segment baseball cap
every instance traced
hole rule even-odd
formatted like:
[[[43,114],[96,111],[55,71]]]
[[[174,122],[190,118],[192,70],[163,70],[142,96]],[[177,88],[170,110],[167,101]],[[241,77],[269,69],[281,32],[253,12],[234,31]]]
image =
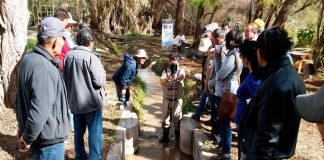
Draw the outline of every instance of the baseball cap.
[[[265,29],[265,22],[263,20],[259,19],[255,19],[253,23],[254,24],[260,29],[263,30]]]
[[[324,85],[322,85],[320,89],[317,93],[312,94],[308,94],[298,95],[296,99],[296,108],[301,117],[307,121],[317,123],[324,123]]]
[[[45,17],[41,22],[38,28],[38,32],[41,32],[42,35],[53,37],[62,37],[64,34],[64,28],[63,24],[61,20],[55,17]]]
[[[76,24],[77,22],[75,20],[74,21],[70,12],[68,12],[69,18],[67,19],[67,23],[70,24]]]

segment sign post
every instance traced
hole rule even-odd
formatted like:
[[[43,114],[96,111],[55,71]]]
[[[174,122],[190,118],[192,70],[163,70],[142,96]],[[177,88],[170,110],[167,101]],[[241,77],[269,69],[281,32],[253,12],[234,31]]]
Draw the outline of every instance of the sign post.
[[[162,19],[162,50],[168,51],[172,51],[173,49],[173,26],[174,28],[173,24],[173,20],[171,19]]]

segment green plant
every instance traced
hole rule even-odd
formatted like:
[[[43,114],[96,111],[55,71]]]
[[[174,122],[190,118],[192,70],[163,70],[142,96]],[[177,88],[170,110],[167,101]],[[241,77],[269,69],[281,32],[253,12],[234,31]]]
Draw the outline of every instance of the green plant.
[[[168,64],[168,62],[166,58],[158,58],[160,59],[156,60],[156,63],[152,66],[152,70],[156,75],[160,76],[163,72],[166,68],[167,70]]]
[[[146,91],[147,87],[145,83],[143,82],[139,76],[136,76],[136,77],[133,84],[134,86],[133,95],[132,93],[131,101],[131,105],[134,110],[134,111],[137,115],[140,123],[142,122],[143,112],[143,103],[146,95]]]
[[[196,82],[190,78],[188,78],[185,80],[184,89],[183,104],[183,108],[182,110],[183,114],[186,114],[190,112],[194,112],[195,111],[195,107],[193,106],[192,102],[196,97],[197,95],[195,91],[196,86]],[[189,77],[188,75],[187,77]]]
[[[312,27],[309,27],[305,29],[299,29],[297,32],[297,37],[298,41],[297,45],[298,47],[302,47],[313,46],[314,42],[315,30],[314,26],[310,26]]]
[[[37,44],[37,40],[35,39],[27,39],[27,43],[26,48],[27,46],[27,52],[31,51],[34,45],[35,46]]]

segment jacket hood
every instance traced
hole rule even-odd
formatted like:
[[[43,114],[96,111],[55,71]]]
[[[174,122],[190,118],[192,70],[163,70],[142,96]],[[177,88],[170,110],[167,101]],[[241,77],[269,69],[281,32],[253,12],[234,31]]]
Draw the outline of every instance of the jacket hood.
[[[128,62],[133,61],[135,60],[133,56],[129,54],[125,53],[127,54],[124,54],[124,62]]]
[[[275,63],[270,63],[265,67],[260,67],[259,71],[257,72],[256,73],[256,79],[260,79],[262,81],[272,74],[273,73],[282,66],[286,65],[290,65],[291,64],[289,58],[285,55],[284,55],[278,59]]]

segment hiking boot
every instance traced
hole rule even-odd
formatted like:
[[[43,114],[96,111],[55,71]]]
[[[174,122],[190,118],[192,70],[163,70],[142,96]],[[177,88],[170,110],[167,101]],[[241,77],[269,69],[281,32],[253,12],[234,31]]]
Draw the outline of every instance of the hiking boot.
[[[159,143],[168,143],[169,141],[169,132],[164,131],[163,134],[162,138],[159,140]]]
[[[178,142],[180,141],[180,130],[175,130],[175,134],[176,138],[175,136],[176,142]]]

